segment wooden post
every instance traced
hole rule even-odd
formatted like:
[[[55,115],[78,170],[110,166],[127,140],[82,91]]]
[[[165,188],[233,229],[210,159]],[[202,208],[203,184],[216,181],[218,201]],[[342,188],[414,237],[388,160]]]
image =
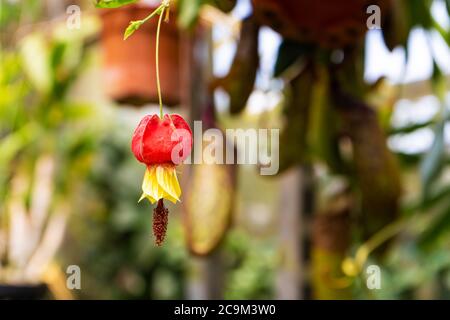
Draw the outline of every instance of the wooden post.
[[[302,293],[303,281],[302,276],[304,273],[302,262],[303,252],[303,218],[304,198],[303,200],[304,188],[303,181],[304,175],[302,167],[298,166],[289,170],[281,176],[281,189],[279,217],[279,233],[281,256],[281,263],[278,270],[276,280],[276,298],[286,300],[295,300],[304,298]]]
[[[211,299],[215,300],[223,298],[224,277],[223,276],[224,272],[220,249],[210,255],[202,257],[191,256],[187,289],[187,298],[194,300],[202,300]]]

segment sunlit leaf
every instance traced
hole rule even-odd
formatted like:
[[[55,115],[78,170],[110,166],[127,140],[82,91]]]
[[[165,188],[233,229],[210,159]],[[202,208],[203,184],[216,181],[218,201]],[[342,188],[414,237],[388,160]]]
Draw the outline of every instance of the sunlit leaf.
[[[144,22],[143,20],[139,20],[137,21],[131,21],[129,25],[126,29],[124,35],[124,40],[125,40],[132,35],[135,31],[139,29],[139,28]]]
[[[448,30],[448,31],[435,20],[433,18],[433,26],[434,28],[446,43],[448,47],[449,45],[450,47],[450,30]]]
[[[117,8],[126,5],[131,4],[137,2],[137,0],[96,0],[95,2],[95,6],[98,8]]]
[[[42,92],[49,92],[51,85],[51,68],[49,56],[49,51],[44,39],[43,36],[35,34],[25,38],[21,44],[21,56],[26,74],[35,88]]]

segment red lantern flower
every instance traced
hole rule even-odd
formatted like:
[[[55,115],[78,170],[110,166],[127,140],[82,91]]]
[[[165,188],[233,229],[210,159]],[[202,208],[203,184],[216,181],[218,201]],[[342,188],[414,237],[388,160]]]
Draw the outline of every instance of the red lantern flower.
[[[156,245],[161,245],[164,239],[167,226],[168,210],[164,207],[163,198],[167,199],[175,203],[180,200],[181,192],[176,173],[176,165],[181,164],[190,154],[192,147],[192,133],[186,121],[180,116],[175,114],[171,115],[166,115],[161,119],[157,114],[145,116],[141,121],[135,130],[132,140],[131,148],[137,160],[143,163],[147,166],[142,186],[143,193],[139,201],[146,198],[152,203],[158,202],[158,206],[154,209],[153,220],[153,230],[156,240]]]

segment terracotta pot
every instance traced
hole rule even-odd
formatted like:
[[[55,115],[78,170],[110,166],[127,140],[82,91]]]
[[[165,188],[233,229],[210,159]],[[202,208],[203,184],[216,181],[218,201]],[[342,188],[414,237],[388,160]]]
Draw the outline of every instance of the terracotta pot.
[[[303,0],[252,0],[255,14],[262,23],[271,27],[285,37],[294,40],[316,43],[324,47],[337,48],[353,43],[361,39],[367,30],[366,22],[369,16],[366,12],[367,6],[373,4],[380,5],[382,14],[390,0],[323,0],[319,1]]]
[[[155,48],[158,17],[151,19],[144,24],[127,40],[123,40],[123,34],[130,21],[143,19],[156,8],[151,6],[142,4],[125,6],[117,9],[102,9],[101,14],[103,25],[101,37],[103,50],[104,68],[104,88],[110,97],[120,103],[139,105],[158,102],[155,62]],[[170,22],[162,24],[160,39],[160,78],[164,104],[170,106],[178,104],[180,100],[180,77],[179,34],[173,13]]]
[[[49,292],[47,286],[44,284],[31,284],[29,285],[0,285],[0,300],[37,300],[44,299],[48,296]]]

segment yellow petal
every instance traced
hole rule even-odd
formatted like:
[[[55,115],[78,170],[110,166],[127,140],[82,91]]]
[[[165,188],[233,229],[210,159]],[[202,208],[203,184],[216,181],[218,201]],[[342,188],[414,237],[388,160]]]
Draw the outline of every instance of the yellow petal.
[[[173,188],[173,192],[177,195],[177,198],[180,198],[181,194],[181,189],[178,181],[175,166],[171,172],[171,184]]]
[[[179,199],[173,197],[169,194],[166,193],[164,196],[164,198],[170,201],[175,204],[177,203],[178,200],[179,202]]]
[[[153,204],[157,202],[158,201],[151,196],[147,195],[143,193],[138,201],[138,203],[144,199],[146,198]]]
[[[154,167],[152,167],[151,172],[151,182],[150,180],[151,186],[151,191],[150,195],[154,198],[156,199],[160,199],[163,198],[163,192],[160,187],[157,180],[156,175],[156,168]]]
[[[173,179],[173,172],[175,172],[175,167],[173,166],[170,167],[166,166],[158,166],[156,169],[156,173],[157,179],[159,186],[163,189],[165,194],[165,198],[166,198],[173,202],[179,201],[179,198],[181,194],[181,191],[179,187],[178,181],[176,178],[176,172],[175,175],[175,179]]]
[[[150,173],[148,167],[145,172],[144,177],[142,184],[142,187],[143,195],[140,200],[142,200],[145,195],[150,193],[150,185],[151,187],[150,178]]]
[[[153,203],[157,202],[160,199],[164,198],[174,203],[180,200],[181,191],[178,180],[176,174],[175,166],[163,165],[155,165],[147,167],[142,185],[142,189],[143,193],[139,201],[146,198]]]

